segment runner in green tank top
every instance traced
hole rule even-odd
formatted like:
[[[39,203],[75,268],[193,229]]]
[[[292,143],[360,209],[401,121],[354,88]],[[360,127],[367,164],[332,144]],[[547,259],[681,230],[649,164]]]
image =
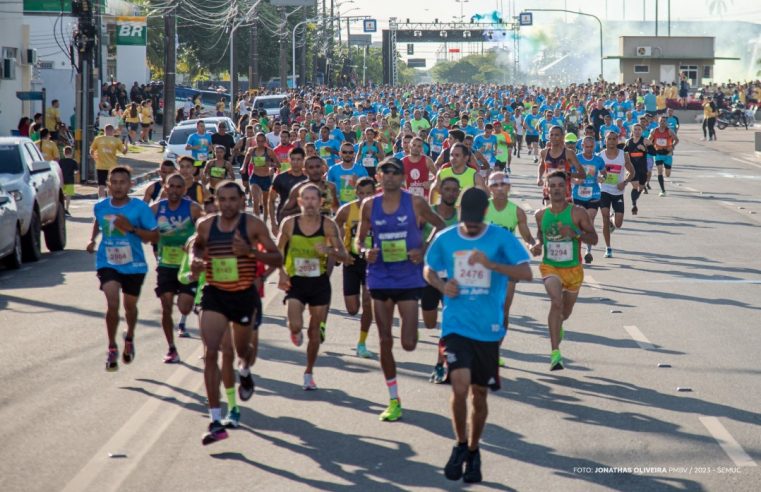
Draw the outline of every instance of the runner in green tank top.
[[[484,219],[485,222],[501,226],[514,233],[518,232],[526,244],[527,248],[533,247],[536,241],[533,237],[529,228],[525,211],[513,202],[509,201],[510,178],[505,172],[497,171],[490,174],[488,182],[489,190],[491,196],[488,209]],[[510,310],[515,293],[516,282],[510,279],[508,285],[504,308],[504,321],[506,332],[509,327],[508,323]],[[504,358],[500,357],[500,365],[505,367],[506,363]]]
[[[429,200],[432,205],[440,194],[439,185],[446,177],[454,177],[460,184],[460,194],[455,205],[459,206],[461,194],[468,188],[476,187],[488,192],[483,177],[473,168],[467,165],[470,154],[470,152],[464,144],[458,142],[452,145],[450,149],[450,167],[444,167],[439,170],[430,189]]]
[[[335,221],[320,214],[322,199],[320,187],[311,183],[299,188],[298,203],[302,214],[289,217],[282,222],[278,245],[284,256],[284,267],[280,269],[279,288],[286,291],[285,301],[287,305],[288,322],[292,341],[299,348],[303,343],[303,314],[305,307],[309,306],[310,318],[308,328],[307,360],[303,384],[303,390],[317,390],[313,377],[313,370],[321,342],[320,325],[326,319],[331,297],[331,286],[328,273],[328,256],[337,261],[348,261],[349,257],[343,243],[339,238],[339,231]]]
[[[440,186],[441,196],[440,204],[432,206],[433,210],[443,219],[446,227],[457,224],[459,216],[457,207],[455,205],[460,193],[460,184],[456,178],[451,176],[443,179]],[[424,322],[426,329],[435,329],[438,321],[438,308],[443,299],[441,292],[427,284],[423,289],[421,300],[421,308]],[[447,374],[444,364],[445,360],[444,345],[443,339],[439,338],[439,347],[436,364],[428,381],[437,384],[441,384],[447,381]],[[431,234],[434,227],[427,223],[423,227],[423,238],[429,243],[432,239]],[[446,272],[439,272],[440,278],[446,278]]]
[[[534,257],[543,254],[540,270],[546,290],[551,300],[548,322],[552,352],[550,370],[564,369],[559,345],[563,338],[562,322],[570,317],[583,281],[583,267],[580,260],[580,241],[594,245],[599,240],[585,209],[566,203],[566,180],[570,178],[563,171],[553,171],[547,178],[550,205],[536,213],[538,242],[530,249]]]

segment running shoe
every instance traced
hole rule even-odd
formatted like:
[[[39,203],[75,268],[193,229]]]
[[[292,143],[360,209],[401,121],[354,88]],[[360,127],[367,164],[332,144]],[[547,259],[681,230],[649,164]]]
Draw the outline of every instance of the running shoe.
[[[511,175],[512,172],[510,166],[508,166],[507,169],[507,174]]]
[[[170,347],[168,352],[167,353],[164,358],[164,363],[169,364],[173,364],[180,363],[180,358],[178,353],[175,347]]]
[[[122,355],[122,359],[125,364],[130,364],[134,360],[135,356],[135,349],[133,340],[127,338],[126,333],[124,336],[124,349]]]
[[[228,438],[228,434],[225,428],[220,421],[214,421],[209,424],[208,432],[203,435],[202,440],[202,445],[208,445]]]
[[[301,347],[303,343],[303,334],[300,330],[298,333],[291,333],[290,337],[293,344],[297,347]]]
[[[661,191],[659,194],[660,197],[664,197],[666,196],[666,192],[665,191]]]
[[[499,367],[503,367],[503,368],[507,367],[507,359],[503,357],[499,357]]]
[[[110,347],[107,352],[107,357],[106,364],[105,368],[107,372],[116,372],[118,369],[118,358],[119,356],[117,347]]]
[[[609,226],[609,231],[611,234],[615,232],[617,228],[614,222],[614,216],[612,215],[610,219]]]
[[[227,416],[222,420],[222,425],[227,428],[238,428],[240,425],[240,410],[237,406],[228,410]]]
[[[324,343],[326,339],[326,325],[323,321],[322,323],[321,321],[319,331],[320,329],[320,343]]]
[[[638,213],[638,208],[639,207],[635,206],[631,208],[633,209],[631,210],[633,215],[637,215]]]
[[[463,466],[469,454],[467,443],[462,443],[453,447],[450,457],[444,468],[444,472],[447,479],[455,481],[461,479],[463,475]]]
[[[356,348],[356,353],[357,357],[364,358],[373,358],[374,354],[367,349],[365,344],[358,344]]]
[[[612,258],[613,256],[612,248],[606,248],[606,252],[604,256],[606,258]]]
[[[190,334],[187,330],[185,324],[186,323],[179,323],[177,328],[178,336],[178,337],[183,338],[190,338]]]
[[[648,185],[643,189],[643,193],[645,194],[649,194],[648,189],[650,189],[650,186]]]
[[[551,364],[550,369],[551,371],[562,370],[564,369],[564,366],[562,356],[559,350],[553,350],[551,354]]]
[[[311,391],[316,390],[318,389],[313,377],[311,374],[304,374],[304,382],[302,388],[306,391]]]
[[[590,251],[590,253],[585,253],[584,259],[585,263],[590,264],[591,264],[593,260],[593,256]]]
[[[476,449],[475,451],[469,451],[465,463],[465,470],[463,476],[463,481],[466,483],[478,483],[482,481],[480,449]]]
[[[398,399],[391,399],[389,405],[379,416],[379,420],[384,421],[389,421],[391,422],[399,420],[402,416],[402,409],[400,403]]]
[[[68,209],[64,209],[66,210],[64,212],[66,217],[70,217],[72,216]]]
[[[250,372],[247,376],[239,376],[239,380],[238,395],[242,401],[247,401],[251,398],[255,391],[255,386],[253,378]]]
[[[649,181],[646,185],[646,190],[648,190],[652,189],[650,184]]]
[[[443,384],[446,380],[447,372],[443,364],[436,364],[434,370],[429,379],[430,382],[436,384]]]
[[[536,163],[538,162],[538,157],[534,157],[534,158],[533,162]]]

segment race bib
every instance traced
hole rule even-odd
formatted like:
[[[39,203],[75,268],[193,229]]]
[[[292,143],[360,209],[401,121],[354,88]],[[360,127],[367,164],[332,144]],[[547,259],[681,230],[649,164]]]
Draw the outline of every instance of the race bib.
[[[547,242],[547,258],[552,261],[559,262],[571,261],[573,258],[573,243],[570,239],[566,241],[551,241]]]
[[[366,167],[374,167],[375,165],[375,160],[371,157],[364,157],[362,160],[363,166]]]
[[[294,258],[295,276],[304,277],[316,277],[320,276],[320,258]]]
[[[385,262],[401,262],[407,260],[407,252],[406,239],[401,239],[397,240],[385,240],[381,241],[381,250],[384,263]]]
[[[482,288],[486,289],[490,288],[491,282],[491,271],[487,269],[482,265],[478,263],[471,265],[467,262],[471,255],[472,251],[457,251],[454,255],[454,276],[460,286],[471,288]]]
[[[341,202],[346,203],[352,201],[356,199],[356,189],[350,186],[345,186],[341,188],[340,194],[340,198]]]
[[[221,258],[212,258],[211,261],[213,280],[223,282],[235,282],[239,280],[239,276],[237,258],[235,257],[225,257]]]
[[[326,157],[330,155],[330,151],[328,147],[322,147],[320,150],[320,154],[322,157]]]
[[[592,196],[593,194],[593,187],[589,186],[579,186],[577,190],[577,193],[580,198],[588,198]]]
[[[659,146],[663,147],[667,146],[668,141],[664,138],[656,138],[655,140],[655,144]]]
[[[266,160],[264,156],[254,156],[253,158],[253,162],[255,167],[262,167],[266,166]]]
[[[617,185],[619,182],[620,177],[618,173],[607,173],[605,179],[605,184],[610,185]]]
[[[425,195],[425,190],[424,186],[420,185],[412,185],[414,186],[410,186],[408,191],[413,195],[424,197]]]
[[[179,266],[182,262],[184,255],[184,251],[181,247],[177,246],[163,246],[161,250],[161,262],[168,265],[175,265]]]
[[[219,179],[224,177],[226,173],[226,169],[222,167],[213,166],[210,170],[210,175],[211,177]]]
[[[112,265],[123,265],[131,263],[133,260],[133,258],[131,246],[126,245],[120,246],[106,247],[106,258],[108,263]]]
[[[433,145],[432,144],[431,149],[434,153],[440,153],[442,150],[442,146],[440,145]]]
[[[208,157],[208,154],[204,152],[198,152],[197,157],[198,155],[197,160],[200,161],[206,161]]]

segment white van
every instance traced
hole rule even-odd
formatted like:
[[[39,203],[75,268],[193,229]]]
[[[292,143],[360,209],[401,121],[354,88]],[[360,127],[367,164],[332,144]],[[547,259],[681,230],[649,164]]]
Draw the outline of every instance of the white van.
[[[264,95],[255,97],[253,104],[253,109],[257,111],[265,110],[268,116],[279,116],[280,107],[283,100],[287,99],[288,96],[284,94],[279,94],[275,95]]]

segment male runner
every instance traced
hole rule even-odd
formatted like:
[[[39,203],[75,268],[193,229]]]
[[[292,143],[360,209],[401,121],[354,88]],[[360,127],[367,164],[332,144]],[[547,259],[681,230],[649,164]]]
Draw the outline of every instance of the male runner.
[[[564,146],[564,130],[558,126],[553,126],[550,131],[549,136],[549,146],[541,150],[540,157],[540,161],[537,172],[537,186],[543,186],[543,205],[549,201],[549,192],[546,177],[548,174],[556,170],[561,170],[575,179],[583,180],[585,176],[584,169],[579,163],[574,152]],[[571,202],[571,184],[569,179],[566,192],[567,200]]]
[[[182,317],[178,326],[178,337],[190,337],[185,327],[186,318],[193,307],[197,284],[185,285],[179,282],[178,275],[179,269],[185,254],[184,247],[187,241],[195,232],[195,222],[201,217],[203,210],[199,204],[185,198],[185,181],[180,174],[175,173],[167,178],[165,186],[167,198],[152,205],[151,209],[156,218],[159,235],[157,247],[157,286],[155,291],[160,300],[162,308],[162,326],[169,348],[168,352],[164,359],[164,363],[180,363],[180,358],[175,346],[173,333],[174,327],[172,316],[175,297]]]
[[[356,236],[360,218],[360,208],[363,202],[375,193],[375,184],[372,178],[362,177],[355,183],[357,199],[342,206],[336,214],[335,221],[339,229],[344,231],[344,246],[352,258],[344,263],[343,270],[343,291],[345,303],[348,314],[355,315],[359,312],[361,303],[362,313],[360,319],[360,333],[356,351],[357,356],[363,358],[370,358],[374,356],[366,347],[366,341],[373,318],[370,294],[367,288],[366,279],[367,263],[364,256],[358,249],[354,240]],[[372,248],[372,239],[369,235],[365,241],[365,248]]]
[[[504,301],[508,281],[532,281],[528,254],[512,233],[483,222],[488,205],[488,196],[483,190],[471,188],[463,193],[459,225],[445,230],[434,239],[425,256],[425,279],[444,295],[442,334],[445,344],[452,388],[451,407],[453,425],[457,442],[444,469],[445,476],[452,481],[462,479],[468,484],[482,481],[479,442],[487,419],[487,387],[499,388],[498,362],[500,341],[505,334],[502,305]],[[470,395],[472,403],[470,433],[467,428],[467,400]],[[446,283],[436,272],[446,270],[448,279]]]
[[[287,305],[288,321],[292,342],[299,348],[303,343],[303,314],[305,307],[309,307],[310,320],[308,326],[307,362],[304,375],[303,390],[313,390],[317,389],[313,376],[313,372],[321,341],[321,324],[326,319],[331,299],[331,287],[328,270],[328,256],[338,261],[347,261],[348,255],[339,237],[338,228],[334,221],[320,213],[322,197],[320,188],[313,184],[308,184],[299,188],[298,201],[301,213],[287,218],[283,221],[277,245],[284,256],[284,264],[280,271],[279,287],[286,292],[285,301]]]
[[[580,260],[580,242],[596,245],[598,238],[586,212],[581,208],[568,203],[566,196],[566,181],[570,178],[562,171],[555,171],[547,177],[550,199],[550,204],[536,213],[537,235],[538,242],[530,249],[534,257],[544,253],[540,269],[545,288],[551,300],[551,305],[548,320],[551,348],[550,370],[560,370],[564,368],[559,346],[564,334],[562,324],[571,314],[583,281],[583,267]]]
[[[158,169],[159,178],[146,187],[144,194],[143,201],[149,205],[156,202],[162,197],[162,193],[165,193],[165,186],[167,177],[177,172],[177,168],[174,162],[168,159],[162,161],[159,165],[159,171]]]
[[[585,171],[585,177],[583,181],[578,181],[573,185],[572,196],[574,204],[585,209],[589,217],[590,222],[594,228],[594,223],[600,204],[600,180],[605,178],[605,163],[601,157],[595,153],[596,139],[592,136],[585,136],[582,142],[583,151],[576,156]],[[589,264],[593,262],[592,245],[587,243],[584,259],[585,263]]]
[[[400,159],[404,165],[405,175],[405,188],[414,195],[428,197],[430,185],[430,176],[436,174],[436,169],[432,159],[423,153],[423,139],[419,137],[413,137],[409,146],[410,154]]]
[[[117,151],[121,151],[125,156],[128,152],[128,146],[116,137],[114,135],[114,125],[108,124],[104,128],[104,135],[97,136],[93,141],[89,150],[91,157],[96,161],[96,171],[98,187],[98,195],[99,199],[106,197],[107,185],[107,180],[110,170],[117,166]]]
[[[456,203],[460,194],[460,183],[455,177],[451,176],[443,179],[440,187],[440,203],[431,207],[443,220],[446,227],[456,225],[458,218]],[[442,293],[430,284],[425,284],[421,296],[421,307],[424,324],[427,329],[436,329],[439,303],[443,301]],[[438,384],[442,384],[448,380],[445,366],[444,347],[443,339],[439,337],[439,350],[436,364],[428,381]],[[423,228],[423,238],[430,241],[433,228],[430,224],[425,224]],[[440,277],[446,279],[445,273],[439,272]]]
[[[298,214],[299,208],[297,199],[300,188],[308,184],[314,184],[322,193],[321,208],[322,215],[330,215],[338,210],[338,201],[336,189],[334,184],[324,179],[324,172],[325,162],[318,156],[311,156],[306,158],[305,163],[305,173],[307,177],[307,181],[302,181],[293,186],[289,194],[288,199],[281,209],[280,216],[283,221],[287,216]]]
[[[142,243],[155,242],[158,238],[157,224],[150,207],[138,198],[130,198],[128,194],[131,187],[131,172],[129,168],[117,165],[110,170],[107,182],[110,198],[97,202],[94,208],[94,218],[91,239],[86,249],[88,253],[94,253],[96,249],[96,240],[99,233],[103,234],[101,241],[97,248],[96,267],[101,289],[105,295],[107,306],[105,318],[109,345],[107,354],[106,371],[113,372],[118,370],[118,349],[116,341],[116,334],[119,322],[119,297],[121,293],[127,327],[124,335],[124,347],[122,358],[125,364],[131,363],[135,358],[134,335],[138,314],[137,303],[147,269]]]
[[[627,184],[634,179],[635,173],[628,154],[624,151],[617,148],[618,136],[615,132],[611,131],[605,135],[606,149],[599,154],[605,164],[606,171],[604,180],[600,187],[601,191],[600,202],[600,209],[603,221],[603,234],[606,245],[605,257],[610,259],[613,255],[611,245],[611,233],[618,228],[622,227],[625,207],[624,202],[624,190]],[[611,224],[611,207],[614,212],[614,222]]]
[[[650,141],[643,137],[643,130],[641,124],[635,124],[632,128],[632,137],[625,142],[624,151],[628,154],[635,173],[634,179],[632,182],[633,188],[631,192],[632,206],[632,214],[637,216],[638,212],[637,201],[641,193],[646,190],[645,186],[647,182],[647,157],[655,154],[655,150]]]
[[[289,153],[290,170],[284,172],[278,173],[273,180],[272,189],[274,192],[269,195],[269,202],[270,223],[272,232],[276,237],[279,233],[280,214],[287,201],[292,189],[299,183],[308,179],[304,171],[304,163],[306,152],[301,148],[294,148]],[[278,199],[277,206],[274,201]]]
[[[254,284],[257,260],[276,268],[282,265],[282,257],[262,221],[241,211],[245,201],[244,190],[236,183],[229,181],[218,184],[215,197],[220,212],[204,218],[197,223],[197,231],[189,257],[190,268],[196,278],[204,270],[206,278],[201,301],[200,328],[205,349],[204,362],[204,373],[211,423],[201,442],[205,445],[227,438],[227,433],[221,421],[219,388],[220,384],[220,370],[218,364],[218,353],[226,337],[232,337],[241,363],[239,370],[240,379],[239,396],[246,402],[254,393],[254,383],[250,373],[252,327],[255,319],[258,293]],[[257,247],[262,244],[264,251]]]
[[[356,199],[356,184],[357,180],[368,175],[366,168],[362,165],[355,162],[354,157],[355,153],[353,144],[345,142],[340,145],[340,154],[341,162],[330,167],[327,174],[327,181],[333,184],[336,187],[339,204],[343,205]]]
[[[430,207],[423,197],[414,196],[402,189],[404,166],[398,159],[391,157],[384,160],[379,167],[382,193],[368,199],[362,204],[360,229],[356,240],[360,250],[365,252],[368,264],[367,283],[372,299],[374,313],[379,332],[380,346],[380,360],[390,397],[389,405],[379,416],[380,420],[396,421],[403,415],[398,393],[395,362],[392,350],[393,344],[392,327],[394,308],[398,307],[401,320],[401,342],[404,349],[411,352],[417,345],[418,300],[425,283],[422,277],[423,239],[420,227],[423,222],[431,223],[437,230],[443,228],[444,222]],[[373,248],[364,247],[365,238],[372,232]]]
[[[474,169],[468,165],[468,161],[470,153],[465,144],[459,142],[452,145],[449,150],[450,167],[442,167],[438,172],[430,189],[432,190],[429,196],[429,200],[433,201],[435,195],[440,194],[439,187],[441,182],[448,177],[453,177],[459,181],[461,194],[466,190],[472,187],[477,187],[486,190],[486,186],[483,177]]]
[[[673,152],[676,146],[679,142],[679,138],[668,126],[667,117],[661,116],[658,121],[658,127],[654,129],[650,132],[649,139],[654,145],[656,155],[654,158],[658,174],[658,180],[661,190],[659,196],[666,196],[664,175],[664,166],[666,177],[670,177],[673,163]]]

